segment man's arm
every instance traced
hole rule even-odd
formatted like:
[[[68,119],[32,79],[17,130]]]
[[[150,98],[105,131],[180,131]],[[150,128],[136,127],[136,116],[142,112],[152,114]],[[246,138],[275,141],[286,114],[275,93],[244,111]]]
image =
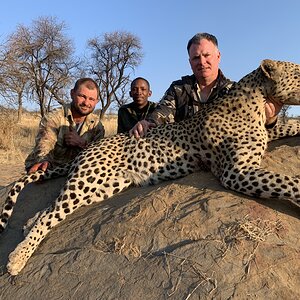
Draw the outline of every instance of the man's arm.
[[[179,87],[176,87],[173,83],[165,93],[163,97],[158,104],[152,113],[146,118],[149,122],[153,123],[157,124],[156,125],[169,123],[174,122],[176,111],[176,100],[177,96],[176,89],[179,89]]]
[[[267,127],[265,128],[271,128],[275,126],[277,122],[278,116],[279,113],[283,105],[284,104],[278,103],[276,102],[271,100],[267,100],[265,106],[266,122],[265,126]]]
[[[40,123],[38,132],[36,137],[35,146],[32,152],[26,160],[25,162],[25,166],[28,171],[28,173],[32,173],[40,169],[46,171],[50,163],[49,154],[54,148],[56,141],[57,143],[58,130],[60,123],[60,117],[57,116],[57,113],[51,113],[42,119]]]
[[[42,161],[47,160],[49,153],[53,150],[58,139],[58,136],[59,128],[61,125],[60,119],[61,119],[57,112],[52,112],[54,113],[49,113],[49,115],[43,118],[41,121],[38,134],[36,140],[36,144],[35,148],[36,156],[37,161]]]

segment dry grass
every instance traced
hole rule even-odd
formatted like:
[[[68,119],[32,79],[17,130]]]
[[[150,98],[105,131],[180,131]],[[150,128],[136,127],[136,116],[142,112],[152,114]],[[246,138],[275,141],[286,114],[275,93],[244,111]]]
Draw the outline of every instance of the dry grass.
[[[0,110],[0,163],[11,163],[16,164],[23,163],[25,159],[31,150],[34,145],[35,141],[35,137],[37,133],[40,120],[39,114],[33,113],[23,113],[21,122],[18,123],[17,119],[17,115],[16,111],[11,110],[2,108]],[[115,134],[117,130],[117,116],[113,115],[109,115],[103,120],[103,124],[105,128],[106,134],[104,135],[109,136]]]
[[[29,152],[34,144],[35,138],[37,132],[39,121],[39,117],[35,114],[24,114],[21,122],[19,124],[17,121],[17,113],[11,110],[6,110],[2,108],[0,115],[0,162],[20,162],[24,160],[26,156]]]
[[[117,115],[108,115],[106,116],[105,116],[104,120],[102,120],[103,125],[105,129],[105,136],[109,136],[113,135],[117,133]]]

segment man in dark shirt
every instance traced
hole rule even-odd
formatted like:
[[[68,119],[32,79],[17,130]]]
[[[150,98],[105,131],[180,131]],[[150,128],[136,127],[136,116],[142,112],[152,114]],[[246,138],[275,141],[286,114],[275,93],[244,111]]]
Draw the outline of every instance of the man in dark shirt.
[[[214,101],[218,98],[228,93],[233,82],[225,77],[219,67],[221,58],[221,54],[218,48],[218,42],[216,37],[208,33],[198,33],[191,38],[187,45],[187,49],[190,64],[193,74],[188,76],[184,76],[179,80],[173,82],[170,86],[152,114],[144,120],[139,121],[129,132],[137,138],[143,137],[151,127],[172,122],[177,122],[190,117],[203,107],[207,103]],[[271,99],[267,99],[265,104],[266,118],[266,127],[270,127],[276,125],[277,116],[282,106]]]
[[[127,104],[120,107],[118,113],[118,126],[117,133],[126,133],[138,122],[145,119],[150,113],[152,113],[156,106],[156,103],[149,101],[148,100],[152,93],[149,82],[145,78],[139,77],[133,80],[131,84],[131,89],[129,93],[131,98],[133,99],[133,102]]]

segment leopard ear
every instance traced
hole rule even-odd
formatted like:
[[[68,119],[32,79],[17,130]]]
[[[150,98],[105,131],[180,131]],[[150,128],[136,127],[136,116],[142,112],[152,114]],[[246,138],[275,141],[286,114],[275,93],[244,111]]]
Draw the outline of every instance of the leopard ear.
[[[280,76],[282,71],[282,67],[280,63],[279,62],[268,59],[266,59],[262,61],[260,66],[262,71],[263,71],[263,74],[268,78],[275,81],[279,79]]]

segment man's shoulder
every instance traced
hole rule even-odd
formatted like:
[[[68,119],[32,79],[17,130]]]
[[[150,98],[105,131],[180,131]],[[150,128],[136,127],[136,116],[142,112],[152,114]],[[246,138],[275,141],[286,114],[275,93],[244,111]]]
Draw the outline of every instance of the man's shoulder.
[[[152,113],[157,108],[158,104],[157,102],[149,101],[148,100],[149,105],[148,106],[148,113]]]
[[[87,123],[94,123],[96,124],[101,123],[100,116],[99,114],[92,112],[91,113],[87,115],[86,120]]]
[[[46,113],[44,118],[48,119],[52,119],[55,118],[55,119],[64,117],[65,116],[66,108],[63,106],[59,107],[56,107]]]
[[[120,106],[119,110],[128,109],[126,108],[131,108],[134,102],[129,102],[131,103],[124,104],[121,106]]]
[[[127,112],[133,109],[133,106],[134,102],[130,102],[130,103],[125,104],[119,107],[118,112],[118,114],[122,113]]]
[[[134,109],[134,102],[130,102],[130,103],[122,105],[121,107],[120,105],[119,111],[130,109]],[[152,107],[158,106],[157,105],[157,103],[152,101],[147,100],[149,101],[148,102],[151,108]]]
[[[225,76],[221,70],[219,70],[218,77],[219,85],[226,87],[229,87],[230,88],[235,82],[230,79],[226,77]]]
[[[191,85],[195,83],[196,81],[195,76],[193,75],[184,75],[186,76],[182,76],[180,79],[173,81],[171,85],[175,86],[186,85],[186,84]]]
[[[61,113],[65,110],[67,106],[62,106],[58,107],[55,107],[49,111],[49,114],[56,114]]]
[[[151,107],[155,107],[159,104],[158,103],[151,101],[147,101],[149,102],[149,106]]]
[[[88,116],[94,117],[95,118],[99,118],[100,116],[100,112],[99,111],[95,111],[94,109],[94,111],[88,114]]]

